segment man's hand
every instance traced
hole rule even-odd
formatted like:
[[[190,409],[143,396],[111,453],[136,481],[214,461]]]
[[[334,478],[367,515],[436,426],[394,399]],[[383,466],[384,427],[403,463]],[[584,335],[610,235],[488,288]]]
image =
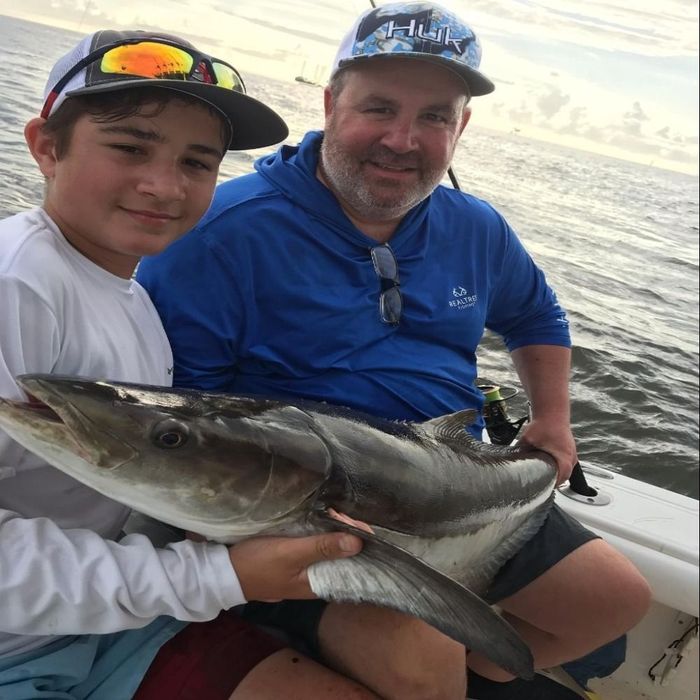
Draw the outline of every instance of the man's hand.
[[[286,599],[311,599],[315,597],[308,583],[307,567],[316,562],[353,556],[362,549],[362,539],[346,533],[325,533],[319,535],[304,537],[259,537],[243,541],[229,548],[229,557],[240,582],[246,600],[271,602]]]
[[[518,444],[527,444],[542,450],[552,455],[556,461],[558,470],[557,486],[568,479],[577,460],[577,453],[574,438],[568,422],[563,425],[544,419],[535,419],[527,423]]]

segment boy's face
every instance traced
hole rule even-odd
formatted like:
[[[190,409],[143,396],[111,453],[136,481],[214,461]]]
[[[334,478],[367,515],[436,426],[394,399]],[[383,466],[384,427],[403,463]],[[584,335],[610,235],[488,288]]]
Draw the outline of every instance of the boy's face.
[[[103,123],[86,114],[79,118],[74,127],[67,153],[61,159],[45,158],[39,161],[43,174],[49,179],[44,207],[69,241],[89,259],[116,275],[130,278],[141,256],[156,254],[195,225],[209,206],[217,179],[219,165],[226,149],[223,138],[222,120],[203,105],[176,100],[169,102],[157,115],[152,105],[145,105],[137,115]]]

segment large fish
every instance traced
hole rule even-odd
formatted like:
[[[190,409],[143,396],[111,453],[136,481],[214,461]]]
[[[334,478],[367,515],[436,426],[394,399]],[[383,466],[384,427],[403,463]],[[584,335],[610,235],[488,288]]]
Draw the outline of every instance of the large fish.
[[[480,598],[497,570],[540,527],[552,502],[556,471],[552,458],[531,448],[486,446],[470,437],[464,427],[475,419],[473,411],[463,411],[418,424],[386,421],[325,404],[281,401],[46,375],[23,375],[17,381],[34,399],[28,403],[0,400],[0,425],[10,436],[63,471],[100,492],[154,518],[226,544],[258,534],[301,535],[327,530],[348,530],[364,539],[363,552],[351,558],[314,564],[309,571],[310,586],[319,597],[336,601],[369,602],[413,614],[520,677],[532,677],[532,654],[510,625]],[[339,522],[328,514],[330,508],[371,525],[373,534]]]

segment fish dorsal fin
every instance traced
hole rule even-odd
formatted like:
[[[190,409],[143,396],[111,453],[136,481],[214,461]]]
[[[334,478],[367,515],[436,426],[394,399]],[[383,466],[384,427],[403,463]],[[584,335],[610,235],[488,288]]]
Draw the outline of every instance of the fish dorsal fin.
[[[468,447],[473,449],[482,444],[467,432],[466,428],[476,422],[479,413],[474,409],[464,409],[453,413],[444,415],[430,420],[423,423],[422,427],[440,439],[464,447]]]

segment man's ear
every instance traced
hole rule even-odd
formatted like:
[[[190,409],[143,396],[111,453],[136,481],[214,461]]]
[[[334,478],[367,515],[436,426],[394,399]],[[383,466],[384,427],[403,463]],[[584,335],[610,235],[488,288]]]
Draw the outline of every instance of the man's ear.
[[[26,125],[24,131],[25,139],[31,154],[37,163],[42,174],[47,178],[52,178],[54,174],[57,160],[55,148],[55,138],[44,131],[43,126],[47,121],[42,118],[38,117],[30,120]]]
[[[332,112],[333,108],[333,99],[332,94],[330,89],[327,85],[324,89],[324,114],[326,119],[328,119]]]
[[[459,133],[460,137],[462,133],[466,127],[470,119],[472,112],[471,108],[469,106],[465,106],[463,111],[462,122],[460,128]]]

